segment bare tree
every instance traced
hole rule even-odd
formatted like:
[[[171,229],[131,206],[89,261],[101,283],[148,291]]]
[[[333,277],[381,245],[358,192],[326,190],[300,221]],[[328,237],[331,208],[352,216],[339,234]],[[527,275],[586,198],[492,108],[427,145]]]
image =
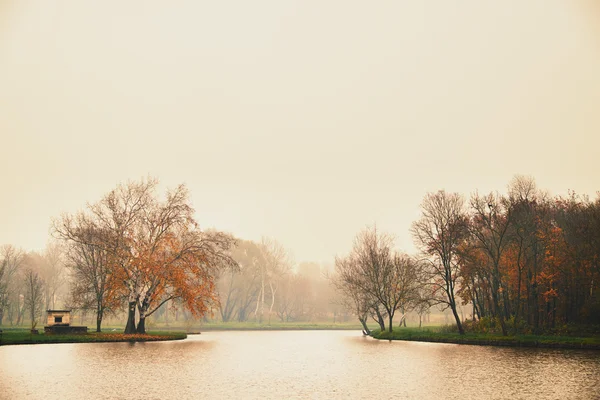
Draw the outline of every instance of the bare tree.
[[[34,330],[37,323],[37,318],[41,314],[43,302],[43,282],[39,275],[30,268],[25,271],[24,277],[25,281],[25,294],[24,301],[25,307],[29,312],[31,320],[31,329]]]
[[[14,279],[23,260],[24,254],[23,252],[10,245],[5,245],[0,248],[0,325],[2,325],[5,312],[9,309],[11,300],[15,297],[12,292],[15,288]]]
[[[95,225],[93,221],[82,214],[78,214],[73,220],[65,219],[59,232],[63,232],[68,245],[66,257],[67,266],[71,272],[72,281],[71,290],[71,304],[77,308],[84,310],[94,310],[96,317],[96,331],[100,333],[103,319],[106,313],[116,311],[121,305],[123,290],[114,269],[114,263],[111,257],[112,255],[107,249],[109,240],[109,236]]]
[[[423,327],[422,326],[422,317],[430,313],[431,307],[433,307],[436,303],[433,296],[429,291],[429,285],[424,285],[419,288],[415,301],[414,306],[414,311],[418,314],[419,318],[419,328]]]
[[[269,321],[271,316],[275,302],[275,297],[278,287],[278,279],[289,271],[291,264],[288,253],[281,244],[274,240],[269,238],[262,238],[260,246],[262,253],[261,258],[263,262],[259,264],[260,272],[260,288],[256,304],[256,308],[254,313],[260,322],[262,322],[265,308],[265,297],[267,290],[267,284],[271,299],[271,303],[269,307]]]
[[[464,241],[467,234],[467,218],[464,209],[464,200],[462,196],[456,193],[447,193],[443,190],[436,193],[428,193],[421,204],[422,216],[411,226],[411,231],[417,245],[423,253],[427,261],[432,282],[435,288],[434,293],[438,302],[444,304],[451,309],[455,319],[459,333],[464,335],[464,330],[457,309],[456,294],[459,275],[458,253],[460,244]]]
[[[494,314],[499,318],[503,335],[507,335],[506,319],[510,314],[507,288],[502,276],[500,266],[502,257],[510,242],[510,230],[513,220],[513,210],[509,205],[508,200],[498,194],[492,193],[485,196],[474,195],[471,200],[471,206],[474,213],[469,230],[478,247],[490,258],[490,271],[492,288],[491,293]]]
[[[367,294],[367,303],[371,309],[376,306],[377,314],[380,305],[385,311],[389,322],[388,329],[391,334],[393,327],[393,319],[396,311],[400,309],[409,310],[417,296],[417,290],[422,285],[423,279],[421,272],[421,264],[406,255],[393,251],[393,239],[390,235],[378,233],[375,227],[366,229],[357,235],[350,257],[346,262],[345,268],[355,269],[343,279],[348,279],[348,286]],[[342,262],[339,267],[344,267]]]
[[[64,276],[65,269],[64,256],[64,248],[62,248],[61,244],[56,242],[48,244],[42,255],[44,262],[40,270],[40,276],[44,282],[44,301],[46,309],[54,308],[56,303],[57,297],[65,281]]]
[[[368,335],[371,333],[367,323],[368,318],[372,310],[373,305],[377,303],[369,293],[363,290],[363,285],[357,283],[362,277],[353,257],[349,256],[346,257],[336,257],[335,262],[335,274],[331,279],[332,284],[343,294],[343,304],[347,309],[352,310],[359,320],[363,328],[363,334]],[[385,325],[382,326],[383,321],[379,318],[380,327],[383,332]]]

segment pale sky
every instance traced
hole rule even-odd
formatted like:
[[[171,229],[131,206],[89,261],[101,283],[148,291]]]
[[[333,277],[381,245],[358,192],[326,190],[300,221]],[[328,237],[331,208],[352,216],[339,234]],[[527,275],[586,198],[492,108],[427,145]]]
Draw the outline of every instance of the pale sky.
[[[398,236],[398,248],[415,251],[408,227],[419,215],[419,205],[426,192],[442,189],[464,193],[504,190],[514,174],[530,175],[551,194],[564,194],[570,189],[593,196],[600,187],[600,3],[594,0],[332,1],[246,1],[0,0],[0,244],[10,243],[28,250],[43,249],[48,239],[51,219],[96,201],[120,182],[151,175],[160,179],[163,188],[187,183],[201,226],[224,230],[244,239],[259,240],[262,235],[275,238],[293,252],[296,261],[332,262],[334,255],[348,252],[355,234],[369,223]]]

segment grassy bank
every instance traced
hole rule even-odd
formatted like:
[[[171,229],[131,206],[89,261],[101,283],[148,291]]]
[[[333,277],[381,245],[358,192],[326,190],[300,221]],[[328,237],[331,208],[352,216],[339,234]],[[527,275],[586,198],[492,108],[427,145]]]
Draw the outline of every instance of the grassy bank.
[[[395,328],[391,334],[387,331],[382,332],[378,330],[373,331],[372,335],[375,339],[416,341],[446,343],[478,345],[524,347],[563,348],[579,348],[600,350],[600,337],[541,336],[533,335],[524,335],[506,336],[491,334],[467,333],[463,335],[456,333],[449,333],[440,328],[427,328],[423,329],[415,328]]]
[[[150,331],[144,335],[139,334],[127,335],[116,332],[104,332],[98,333],[94,332],[90,332],[86,334],[67,334],[63,335],[55,334],[45,334],[41,332],[38,334],[31,334],[29,330],[21,329],[4,329],[2,336],[0,340],[0,345],[29,344],[58,343],[85,343],[108,342],[140,342],[155,341],[178,340],[185,339],[188,335],[184,332]]]

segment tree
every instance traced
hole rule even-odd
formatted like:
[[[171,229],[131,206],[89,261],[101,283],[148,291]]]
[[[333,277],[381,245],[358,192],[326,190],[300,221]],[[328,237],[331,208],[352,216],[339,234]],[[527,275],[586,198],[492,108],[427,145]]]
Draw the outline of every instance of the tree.
[[[237,265],[235,268],[225,268],[221,270],[218,284],[219,300],[218,305],[224,323],[235,316],[240,323],[246,321],[250,314],[253,306],[257,301],[261,289],[260,282],[260,271],[261,265],[265,262],[263,256],[263,252],[258,244],[252,241],[239,240],[236,246],[231,250],[231,255]]]
[[[139,274],[143,282],[138,304],[139,318],[137,333],[145,333],[145,319],[156,311],[161,305],[170,300],[177,299],[181,300],[185,308],[191,312],[194,317],[200,317],[207,313],[211,305],[217,302],[215,287],[215,282],[218,270],[223,267],[234,267],[235,263],[227,253],[234,243],[234,239],[229,235],[218,232],[185,231],[178,231],[172,236],[166,234],[163,248],[159,243],[155,243],[151,246],[153,254],[145,255],[139,260],[142,273]]]
[[[154,193],[158,182],[154,178],[117,186],[97,203],[89,207],[88,217],[102,234],[103,240],[99,243],[90,243],[99,246],[106,252],[112,266],[111,271],[123,286],[123,292],[128,304],[128,316],[125,333],[145,333],[145,320],[168,301],[177,299],[196,317],[204,315],[215,300],[215,280],[218,269],[225,265],[236,265],[227,253],[235,241],[230,235],[215,231],[201,231],[194,217],[194,210],[191,205],[187,188],[183,184],[168,192],[161,202]],[[65,216],[62,224],[56,224],[59,235],[68,236],[69,217]],[[136,326],[136,309],[139,314],[139,320]]]
[[[24,280],[25,278],[25,294],[24,301],[25,307],[29,312],[31,320],[31,329],[34,330],[37,323],[37,317],[41,314],[43,297],[43,282],[39,275],[30,268],[25,271]]]
[[[279,285],[281,289],[281,293],[278,297],[276,302],[275,311],[281,322],[288,322],[301,316],[304,311],[303,307],[308,293],[310,284],[308,278],[295,274],[285,274],[281,279]]]
[[[351,290],[366,294],[367,303],[371,309],[375,308],[379,317],[379,306],[384,309],[389,322],[388,331],[392,331],[395,312],[400,309],[409,310],[417,296],[418,288],[423,284],[420,264],[408,256],[392,250],[393,244],[393,239],[390,235],[378,233],[374,227],[365,229],[356,236],[351,255],[346,259],[337,259],[336,266],[342,282],[341,287],[345,285]]]
[[[57,298],[65,281],[64,276],[65,269],[64,258],[64,250],[60,244],[61,243],[49,243],[44,251],[42,255],[44,261],[40,269],[40,276],[44,282],[44,303],[47,310],[55,307]]]
[[[421,204],[422,216],[411,226],[411,231],[417,245],[423,253],[429,266],[429,273],[435,289],[434,293],[438,302],[444,304],[451,309],[455,319],[459,333],[464,335],[464,330],[457,311],[456,296],[459,275],[458,252],[459,247],[466,237],[466,226],[467,220],[464,208],[464,199],[458,193],[447,193],[442,190],[435,193],[428,193]]]
[[[95,226],[94,222],[82,214],[78,214],[73,220],[64,220],[61,232],[64,232],[68,245],[66,257],[68,267],[71,272],[72,281],[71,290],[71,302],[74,307],[86,310],[91,309],[95,311],[96,317],[96,332],[101,332],[102,321],[106,313],[113,312],[120,308],[123,289],[114,270],[115,266],[111,258],[111,254],[107,249],[107,235]]]
[[[510,242],[510,229],[513,218],[512,210],[509,206],[507,199],[497,194],[491,193],[486,196],[480,196],[476,193],[471,199],[471,207],[474,213],[469,228],[470,233],[474,239],[476,246],[484,252],[489,259],[493,312],[499,319],[503,336],[507,335],[506,319],[510,313],[507,286],[501,268],[501,262]]]
[[[268,285],[268,289],[271,296],[271,303],[269,307],[269,321],[271,316],[275,302],[275,297],[278,287],[279,278],[283,275],[289,272],[291,264],[288,254],[281,244],[274,240],[269,238],[262,238],[260,245],[260,249],[262,253],[261,259],[263,262],[259,264],[260,282],[260,288],[256,304],[255,315],[261,323],[262,322],[265,308],[265,297],[267,289],[266,285]]]
[[[129,182],[123,185],[119,185],[105,196],[97,203],[89,207],[91,215],[97,225],[106,235],[106,240],[103,244],[103,248],[108,251],[115,264],[114,273],[118,275],[118,279],[123,282],[126,292],[128,318],[124,332],[130,334],[136,332],[136,308],[140,299],[143,284],[139,269],[138,250],[135,246],[135,237],[143,235],[139,227],[143,220],[146,208],[150,206],[153,196],[153,192],[158,184],[156,179],[150,178],[139,182]]]
[[[363,285],[358,283],[362,278],[354,259],[351,255],[346,257],[336,257],[335,262],[335,274],[331,280],[336,289],[342,293],[344,299],[343,304],[347,309],[352,310],[359,320],[363,328],[363,334],[367,335],[371,332],[367,325],[367,321],[374,302],[370,294],[363,290]],[[385,330],[385,326],[380,325],[381,331]]]
[[[415,298],[414,303],[414,310],[419,316],[419,328],[423,327],[422,326],[422,317],[430,313],[430,309],[435,303],[433,296],[429,293],[428,288],[425,284],[418,289],[416,300]]]
[[[23,252],[10,245],[5,245],[0,248],[0,325],[2,325],[5,311],[7,311],[11,305],[11,299],[14,298],[14,278],[18,272],[24,256]]]

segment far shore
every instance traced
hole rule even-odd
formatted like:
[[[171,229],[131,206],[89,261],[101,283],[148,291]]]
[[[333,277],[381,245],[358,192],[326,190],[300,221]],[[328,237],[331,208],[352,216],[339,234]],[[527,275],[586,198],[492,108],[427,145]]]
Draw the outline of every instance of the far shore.
[[[197,328],[193,327],[195,331],[263,331],[265,330],[274,331],[305,330],[361,330],[360,324],[356,323],[340,323],[318,322],[278,322],[273,321],[260,323],[256,322],[248,322],[208,323],[203,324]]]

